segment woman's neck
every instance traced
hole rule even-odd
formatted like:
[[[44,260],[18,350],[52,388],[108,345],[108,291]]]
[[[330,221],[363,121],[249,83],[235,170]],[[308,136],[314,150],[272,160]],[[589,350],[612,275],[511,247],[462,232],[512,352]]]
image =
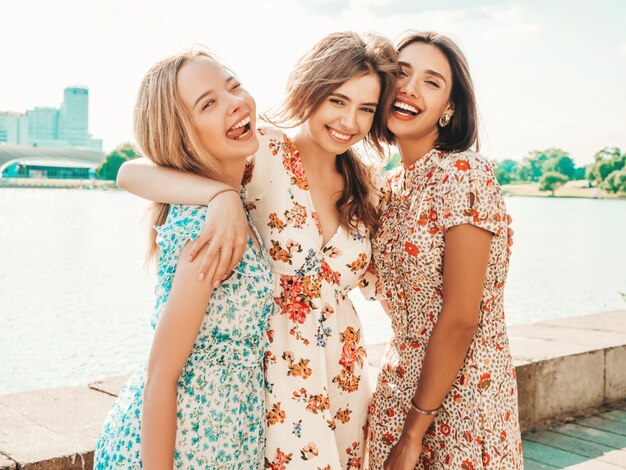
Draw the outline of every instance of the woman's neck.
[[[246,163],[246,158],[229,159],[229,161],[222,164],[219,170],[222,177],[220,178],[224,183],[229,185],[238,190],[241,186],[241,183]]]
[[[336,161],[337,155],[325,150],[313,140],[304,124],[297,131],[295,141],[302,161],[306,163],[306,170],[319,174],[326,174],[336,172]]]
[[[433,131],[427,135],[416,138],[405,137],[397,139],[397,146],[399,150],[403,165],[407,167],[426,155],[431,150],[435,147],[438,137],[438,133],[436,129],[433,129]]]

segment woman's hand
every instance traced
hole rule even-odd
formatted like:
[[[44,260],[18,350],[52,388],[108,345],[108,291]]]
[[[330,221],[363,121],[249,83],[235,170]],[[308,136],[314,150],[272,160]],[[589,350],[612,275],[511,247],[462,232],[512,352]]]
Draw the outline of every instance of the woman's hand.
[[[219,261],[214,273],[212,284],[215,288],[235,268],[241,259],[246,248],[249,225],[239,194],[234,191],[226,191],[217,195],[208,205],[206,219],[202,232],[194,242],[189,253],[189,260],[193,260],[204,246],[208,244],[208,248],[201,263],[198,275],[200,280],[204,279],[214,258],[219,257]]]
[[[401,435],[397,443],[393,447],[388,457],[383,466],[384,470],[413,470],[417,464],[422,450],[422,445],[423,438],[429,427],[433,421],[436,415],[428,415],[417,413],[411,408],[406,416]]]
[[[417,440],[408,436],[403,433],[398,441],[393,447],[383,466],[384,470],[414,470],[419,460],[422,449],[422,444],[421,439]]]

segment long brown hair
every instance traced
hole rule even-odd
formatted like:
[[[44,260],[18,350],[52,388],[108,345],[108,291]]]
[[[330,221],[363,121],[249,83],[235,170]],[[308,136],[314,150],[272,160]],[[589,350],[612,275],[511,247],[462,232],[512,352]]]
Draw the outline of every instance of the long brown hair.
[[[204,150],[193,125],[192,120],[177,91],[177,75],[182,65],[196,57],[206,57],[212,60],[216,60],[211,54],[202,50],[194,50],[181,53],[158,62],[147,72],[140,86],[134,112],[134,129],[137,142],[143,154],[158,165],[195,173],[213,179],[219,179],[219,175],[216,171],[216,160]],[[160,226],[166,221],[170,204],[152,203],[151,226]],[[153,228],[150,232],[150,243],[149,254],[151,258],[157,255],[156,232]]]
[[[332,92],[348,81],[372,73],[379,78],[381,91],[372,126],[364,141],[371,148],[382,158],[386,154],[382,142],[386,132],[386,124],[395,95],[395,82],[398,70],[397,55],[390,41],[381,36],[370,34],[360,35],[354,32],[338,32],[326,36],[301,58],[288,77],[286,98],[276,112],[262,115],[263,119],[279,127],[294,127],[303,123],[313,114]],[[378,215],[372,197],[373,190],[371,169],[363,163],[354,150],[350,149],[336,159],[336,167],[343,179],[343,190],[336,204],[340,223],[345,228],[353,232],[357,230],[359,223],[363,223],[369,230],[376,230]]]
[[[449,99],[454,106],[454,113],[446,127],[439,127],[438,137],[435,147],[440,150],[449,151],[464,151],[475,145],[475,149],[479,151],[478,124],[478,114],[473,82],[470,74],[467,60],[457,44],[447,36],[434,32],[413,32],[401,39],[396,47],[398,53],[408,46],[415,43],[423,43],[436,47],[446,56],[452,72],[452,86]]]

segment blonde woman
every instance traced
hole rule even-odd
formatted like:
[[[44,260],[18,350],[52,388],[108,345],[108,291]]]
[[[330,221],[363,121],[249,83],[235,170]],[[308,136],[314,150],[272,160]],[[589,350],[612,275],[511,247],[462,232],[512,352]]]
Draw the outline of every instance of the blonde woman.
[[[158,260],[157,300],[152,322],[155,332],[148,362],[135,371],[113,405],[96,446],[94,467],[98,469],[170,469],[174,468],[199,469],[262,468],[264,433],[264,394],[262,360],[266,345],[267,318],[273,306],[271,276],[265,251],[251,224],[246,227],[247,241],[243,258],[230,278],[215,286],[210,282],[216,263],[211,263],[206,279],[198,280],[197,273],[199,261],[189,261],[189,240],[198,236],[205,219],[204,208],[196,206],[156,204],[150,249]],[[234,75],[207,53],[197,52],[177,55],[154,65],[141,84],[135,114],[135,134],[140,147],[156,164],[218,180],[235,188],[241,180],[247,156],[258,149],[258,141],[255,132],[255,103]]]
[[[370,390],[367,374],[367,362],[361,323],[347,295],[357,285],[369,262],[371,251],[369,237],[376,224],[374,191],[368,170],[350,147],[364,139],[380,151],[380,141],[395,92],[396,54],[388,40],[374,35],[361,36],[347,32],[331,34],[320,41],[298,63],[289,77],[286,99],[279,112],[267,119],[278,125],[297,126],[294,139],[274,128],[260,130],[260,148],[250,163],[244,182],[246,202],[252,218],[268,248],[275,277],[274,296],[280,308],[270,319],[269,337],[270,345],[266,358],[267,402],[267,437],[265,467],[273,469],[341,469],[363,467],[364,434]],[[123,166],[118,182],[125,188],[144,197],[160,201],[203,204],[224,187],[204,178],[139,163]],[[221,247],[221,261],[216,270],[218,279],[229,265],[238,259],[239,253],[231,254],[233,245],[238,245],[233,227],[241,226],[242,212],[231,193],[222,193],[208,206],[211,216],[195,249],[201,249],[209,238],[213,239],[207,252],[207,260]],[[201,278],[208,274],[204,266],[199,269]]]

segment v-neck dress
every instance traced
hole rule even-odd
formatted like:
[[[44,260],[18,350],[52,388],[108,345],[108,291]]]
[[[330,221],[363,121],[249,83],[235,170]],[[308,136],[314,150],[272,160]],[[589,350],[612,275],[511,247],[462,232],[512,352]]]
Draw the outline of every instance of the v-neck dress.
[[[520,431],[518,420],[516,380],[504,320],[503,295],[509,262],[506,209],[500,188],[489,164],[484,158],[473,152],[449,153],[433,150],[407,168],[397,168],[388,174],[386,189],[381,202],[380,228],[373,240],[373,273],[378,275],[368,284],[390,305],[393,336],[384,356],[370,407],[369,434],[370,469],[380,469],[399,436],[420,376],[425,350],[443,305],[443,260],[445,249],[445,232],[455,225],[470,224],[493,233],[488,268],[481,298],[478,326],[465,360],[439,413],[425,436],[422,457],[416,469],[453,469],[476,470],[486,468],[514,470],[523,468]]]
[[[371,250],[368,230],[362,226],[353,235],[341,227],[323,247],[321,230],[300,156],[294,141],[276,128],[259,129],[260,148],[247,167],[244,179],[244,198],[251,217],[269,251],[271,266],[275,279],[274,293],[278,308],[269,320],[269,350],[266,355],[267,424],[266,435],[266,469],[330,469],[363,468],[364,434],[370,390],[366,371],[367,362],[361,323],[347,295],[359,282],[370,260]]]

